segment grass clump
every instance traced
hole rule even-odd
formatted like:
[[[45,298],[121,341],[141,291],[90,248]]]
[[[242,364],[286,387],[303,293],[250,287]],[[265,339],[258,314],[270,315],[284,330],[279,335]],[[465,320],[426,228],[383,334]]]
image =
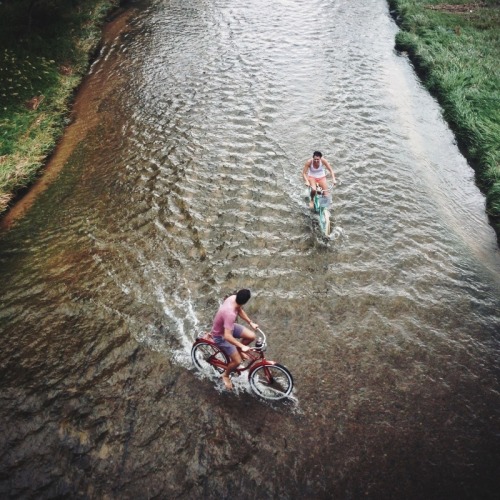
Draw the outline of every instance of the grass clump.
[[[10,201],[17,192],[31,184],[37,176],[47,157],[53,150],[67,121],[67,115],[72,94],[87,70],[90,56],[97,46],[101,36],[101,27],[107,13],[119,4],[119,0],[1,0],[0,5],[0,214],[6,210]]]
[[[396,49],[407,52],[427,88],[437,97],[443,109],[444,116],[455,133],[459,146],[475,170],[478,184],[486,195],[486,208],[499,235],[500,233],[500,38],[500,1],[494,0],[477,1],[449,0],[446,4],[435,0],[387,0],[401,29],[396,38]]]

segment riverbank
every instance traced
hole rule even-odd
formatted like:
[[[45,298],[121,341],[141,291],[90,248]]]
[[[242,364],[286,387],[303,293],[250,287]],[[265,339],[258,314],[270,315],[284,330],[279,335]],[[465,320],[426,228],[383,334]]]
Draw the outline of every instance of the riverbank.
[[[92,56],[98,48],[101,38],[101,29],[110,14],[118,8],[121,0],[84,0],[75,7],[73,3],[60,0],[51,2],[20,0],[15,2],[3,1],[0,6],[0,91],[0,214],[4,214],[15,196],[33,184],[69,122],[69,112],[74,94],[88,70]]]
[[[0,42],[4,50],[0,53],[0,216],[6,211],[16,195],[33,184],[69,122],[69,111],[75,91],[89,67],[89,62],[99,43],[102,26],[110,12],[118,6],[121,0],[83,0],[76,9],[70,2],[55,0],[50,2],[23,0],[15,2],[7,0],[0,4]],[[454,131],[460,148],[476,171],[478,183],[486,195],[486,209],[496,230],[500,235],[500,121],[498,99],[500,79],[497,61],[499,43],[500,3],[492,0],[470,3],[458,0],[453,4],[437,4],[432,0],[387,0],[401,29],[396,40],[397,49],[408,53],[424,83],[440,102],[444,116]]]
[[[434,0],[388,0],[393,15],[401,30],[396,37],[396,48],[407,53],[423,83],[438,100],[443,110],[444,117],[455,134],[458,146],[476,172],[477,183],[486,196],[486,210],[496,231],[500,236],[500,69],[498,63],[500,51],[500,2],[493,0],[475,2],[455,0],[452,4],[439,3]]]

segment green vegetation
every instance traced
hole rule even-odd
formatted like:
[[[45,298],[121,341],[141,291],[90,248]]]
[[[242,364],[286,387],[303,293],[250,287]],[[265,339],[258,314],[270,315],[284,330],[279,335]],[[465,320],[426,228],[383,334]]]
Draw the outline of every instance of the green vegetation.
[[[107,12],[118,4],[120,0],[0,0],[0,214],[5,211],[13,195],[33,182],[61,134],[68,119],[68,109],[74,91],[88,68],[89,58],[100,40],[100,28]],[[451,0],[445,4],[435,0],[387,0],[401,28],[396,40],[397,49],[408,53],[426,86],[440,101],[446,118],[455,133],[460,147],[476,171],[478,183],[487,195],[487,213],[492,217],[500,234],[500,2],[496,0],[475,1]]]
[[[460,0],[449,0],[447,4],[432,0],[389,0],[389,4],[401,29],[396,38],[396,49],[407,52],[427,88],[437,97],[444,111],[444,115],[456,135],[459,146],[475,170],[478,184],[486,194],[487,211],[500,235],[500,36],[500,2],[492,0],[471,2]]]
[[[99,42],[101,35],[100,29],[107,13],[118,4],[120,0],[1,0],[0,5],[0,213],[4,212],[14,194],[34,181],[47,157],[53,150],[67,121],[69,106],[75,89],[88,69],[89,59]]]

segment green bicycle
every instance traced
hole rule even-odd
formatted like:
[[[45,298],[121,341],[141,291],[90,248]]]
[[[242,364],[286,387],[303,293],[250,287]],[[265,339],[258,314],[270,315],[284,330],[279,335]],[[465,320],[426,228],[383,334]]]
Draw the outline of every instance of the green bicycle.
[[[314,210],[319,216],[319,222],[322,233],[327,237],[330,237],[332,229],[331,224],[331,216],[329,208],[331,204],[331,196],[324,194],[323,190],[320,186],[316,186],[316,193],[313,199],[314,206]],[[311,188],[309,185],[309,191],[311,194]]]

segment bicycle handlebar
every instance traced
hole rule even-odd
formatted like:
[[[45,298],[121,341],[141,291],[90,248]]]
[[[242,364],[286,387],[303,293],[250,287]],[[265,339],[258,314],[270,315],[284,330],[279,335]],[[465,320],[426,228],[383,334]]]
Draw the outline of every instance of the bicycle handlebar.
[[[260,339],[256,339],[256,344],[258,340],[260,340],[262,345],[256,348],[260,351],[265,351],[267,347],[267,339],[266,335],[260,328],[256,328],[256,330],[259,334],[260,335]]]
[[[263,341],[266,342],[267,340],[265,333],[259,328],[256,328],[256,331],[263,337]]]

